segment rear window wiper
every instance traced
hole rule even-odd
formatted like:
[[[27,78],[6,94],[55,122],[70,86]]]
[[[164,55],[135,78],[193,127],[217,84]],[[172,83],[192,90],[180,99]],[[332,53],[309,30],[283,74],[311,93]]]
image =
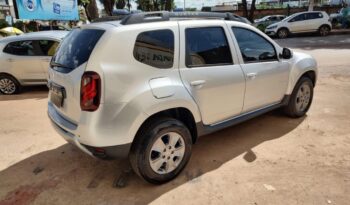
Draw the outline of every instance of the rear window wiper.
[[[72,70],[73,69],[69,67],[60,63],[54,62],[56,61],[51,61],[50,63],[50,67],[59,67]]]

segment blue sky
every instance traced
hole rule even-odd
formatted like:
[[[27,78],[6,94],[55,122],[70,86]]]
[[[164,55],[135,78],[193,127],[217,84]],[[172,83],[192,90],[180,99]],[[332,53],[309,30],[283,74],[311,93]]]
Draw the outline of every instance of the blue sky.
[[[213,6],[218,4],[222,4],[224,2],[234,2],[231,0],[186,0],[186,8],[191,7],[191,8],[195,7],[198,8],[202,8],[203,4],[205,6]],[[175,3],[178,8],[183,8],[184,2],[184,0],[175,0]]]
[[[224,2],[236,2],[233,0],[185,0],[186,2],[186,8],[196,8],[201,9],[203,5],[206,6],[213,6],[218,4],[222,4]],[[184,4],[184,0],[174,0],[175,3],[177,8],[183,8]],[[136,6],[133,2],[133,8],[131,9],[136,9]]]

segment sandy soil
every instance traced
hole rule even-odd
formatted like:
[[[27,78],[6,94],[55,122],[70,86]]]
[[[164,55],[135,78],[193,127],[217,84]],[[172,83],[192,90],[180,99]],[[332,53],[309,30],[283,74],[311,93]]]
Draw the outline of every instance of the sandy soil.
[[[300,119],[290,119],[275,111],[231,128],[200,138],[194,148],[191,160],[187,167],[176,180],[161,186],[150,185],[139,179],[129,168],[127,160],[111,161],[102,161],[91,158],[67,143],[58,136],[51,127],[46,113],[47,91],[44,87],[33,88],[18,96],[0,96],[0,205],[13,204],[141,204],[149,203],[158,204],[315,204],[349,204],[350,196],[350,55],[350,50],[315,49],[304,50],[318,59],[320,75],[315,92],[314,102],[307,116]]]

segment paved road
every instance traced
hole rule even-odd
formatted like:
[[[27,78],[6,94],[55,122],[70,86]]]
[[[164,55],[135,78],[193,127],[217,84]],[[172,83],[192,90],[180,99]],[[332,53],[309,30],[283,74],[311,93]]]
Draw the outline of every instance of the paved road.
[[[275,39],[275,40],[280,46],[292,48],[298,48],[307,50],[320,49],[324,48],[329,49],[350,49],[350,34],[346,35],[332,35],[324,37],[317,36],[313,35],[310,35],[306,37],[297,37],[282,39]]]
[[[155,186],[145,183],[130,171],[127,160],[103,161],[93,159],[65,142],[52,128],[46,115],[47,97],[47,90],[38,88],[33,92],[29,90],[18,96],[0,96],[0,205],[53,204],[172,204],[245,204],[249,205],[276,204],[349,204],[350,198],[350,94],[350,49],[308,49],[303,51],[312,55],[318,60],[320,75],[315,91],[315,98],[310,111],[306,117],[298,119],[290,119],[277,112],[272,112],[244,123],[201,138],[194,147],[192,157],[187,167],[176,180],[161,186]],[[313,44],[314,38],[284,39],[282,43],[295,43]],[[114,180],[119,181],[119,186],[113,187]]]

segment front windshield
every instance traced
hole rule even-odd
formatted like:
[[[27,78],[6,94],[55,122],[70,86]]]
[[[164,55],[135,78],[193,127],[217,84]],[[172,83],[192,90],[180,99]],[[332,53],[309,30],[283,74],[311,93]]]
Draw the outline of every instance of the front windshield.
[[[263,21],[267,20],[270,16],[266,16],[261,19]]]

